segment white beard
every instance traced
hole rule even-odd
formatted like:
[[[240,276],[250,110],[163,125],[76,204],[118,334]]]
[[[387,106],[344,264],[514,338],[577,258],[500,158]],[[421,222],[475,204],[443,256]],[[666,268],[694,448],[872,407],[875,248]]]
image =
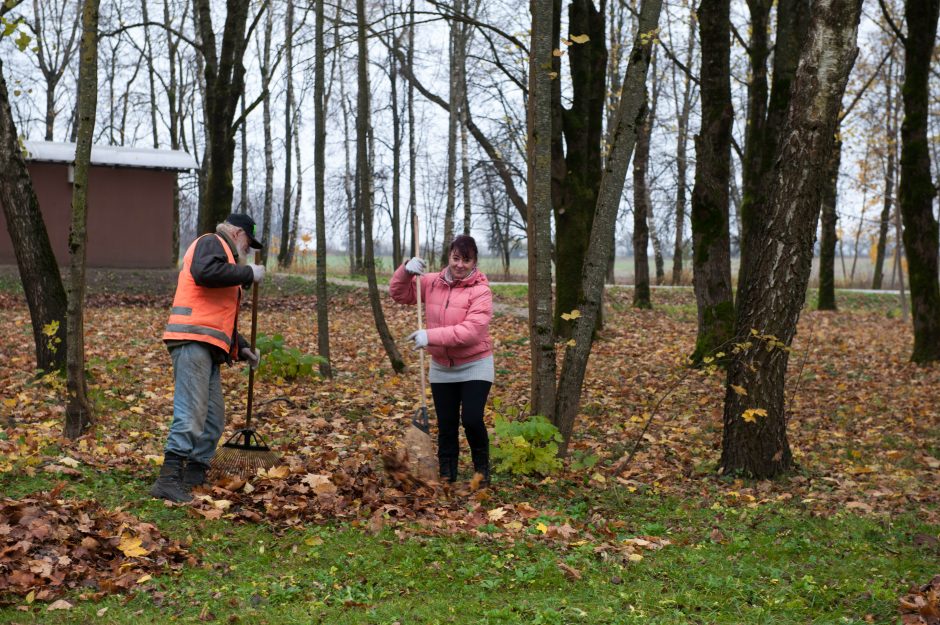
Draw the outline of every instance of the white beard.
[[[244,246],[238,246],[237,250],[239,257],[239,261],[242,265],[248,263],[249,259],[249,252],[250,248],[249,244]]]

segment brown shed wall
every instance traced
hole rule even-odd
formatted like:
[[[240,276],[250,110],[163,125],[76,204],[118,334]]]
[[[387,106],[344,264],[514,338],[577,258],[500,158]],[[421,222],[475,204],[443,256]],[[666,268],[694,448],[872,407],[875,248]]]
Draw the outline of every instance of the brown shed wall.
[[[176,171],[119,167],[93,166],[89,172],[87,265],[94,267],[162,268],[176,265],[172,255],[173,203],[172,192]],[[64,267],[69,264],[68,237],[71,216],[71,200],[72,186],[68,181],[68,165],[63,163],[29,162],[28,166],[52,246],[59,264]],[[0,264],[15,264],[16,260],[4,220],[0,220]]]

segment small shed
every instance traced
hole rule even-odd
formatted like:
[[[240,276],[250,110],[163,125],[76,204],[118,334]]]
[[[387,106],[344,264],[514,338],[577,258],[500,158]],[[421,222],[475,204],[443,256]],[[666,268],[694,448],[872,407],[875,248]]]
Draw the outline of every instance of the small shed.
[[[196,160],[186,152],[161,149],[110,146],[93,146],[89,174],[86,264],[91,267],[162,268],[175,266],[177,260],[173,255],[173,188],[177,173],[197,168]],[[72,185],[76,143],[26,141],[27,164],[53,250],[61,267],[69,264],[68,239],[71,216]],[[16,264],[15,256],[4,219],[0,221],[0,264]]]

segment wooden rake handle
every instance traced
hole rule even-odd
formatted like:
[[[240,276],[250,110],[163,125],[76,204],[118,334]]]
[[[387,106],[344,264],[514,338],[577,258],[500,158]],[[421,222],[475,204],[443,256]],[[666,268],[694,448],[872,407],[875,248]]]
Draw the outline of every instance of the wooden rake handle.
[[[421,404],[425,414],[427,409],[426,394],[425,367],[424,357],[425,355],[425,349],[419,349],[420,385],[420,394]],[[421,280],[421,275],[415,276],[417,299],[417,315],[418,325],[417,329],[421,330],[423,325],[422,314],[422,302],[421,293],[422,289]],[[417,212],[416,210],[413,217],[413,226],[414,244],[416,256],[420,257],[420,233]]]
[[[250,341],[250,348],[253,352],[256,346],[257,332],[257,314],[259,293],[258,282],[252,282],[252,289],[251,316]],[[249,366],[248,390],[247,399],[246,422],[245,428],[249,430],[251,422],[253,407],[254,368]],[[261,255],[260,251],[256,251],[254,260],[255,264],[261,264]]]

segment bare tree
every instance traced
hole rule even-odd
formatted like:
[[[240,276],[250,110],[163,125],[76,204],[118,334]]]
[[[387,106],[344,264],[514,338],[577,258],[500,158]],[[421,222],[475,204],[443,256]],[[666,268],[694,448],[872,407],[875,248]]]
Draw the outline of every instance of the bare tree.
[[[358,210],[363,216],[364,244],[364,262],[369,288],[369,297],[377,330],[393,369],[400,374],[405,368],[405,364],[387,326],[382,307],[376,279],[373,243],[373,213],[372,138],[370,92],[370,83],[368,73],[367,23],[365,7],[365,0],[356,0],[357,25],[358,73],[358,90],[356,120],[357,158],[357,174],[360,181],[357,198]]]
[[[85,375],[84,318],[86,241],[88,183],[92,144],[96,118],[98,86],[97,82],[98,50],[98,0],[84,0],[82,12],[82,36],[80,46],[78,94],[78,109],[79,115],[72,195],[71,227],[69,237],[70,262],[67,316],[67,397],[64,435],[72,440],[78,438],[94,423],[94,417],[87,395],[87,387]]]
[[[45,111],[45,140],[53,141],[55,120],[59,112],[56,93],[56,89],[71,61],[76,49],[81,18],[80,5],[75,2],[61,2],[57,0],[33,0],[33,13],[32,30],[37,44],[35,48],[37,64],[46,86]]]

